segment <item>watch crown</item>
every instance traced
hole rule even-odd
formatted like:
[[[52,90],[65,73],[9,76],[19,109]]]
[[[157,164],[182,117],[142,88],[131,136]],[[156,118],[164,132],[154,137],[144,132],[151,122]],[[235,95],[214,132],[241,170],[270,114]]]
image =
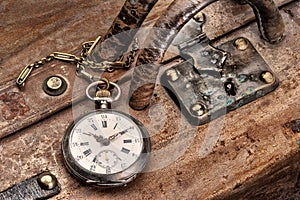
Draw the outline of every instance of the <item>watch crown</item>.
[[[96,97],[110,97],[111,95],[110,91],[106,90],[98,90],[96,93]]]

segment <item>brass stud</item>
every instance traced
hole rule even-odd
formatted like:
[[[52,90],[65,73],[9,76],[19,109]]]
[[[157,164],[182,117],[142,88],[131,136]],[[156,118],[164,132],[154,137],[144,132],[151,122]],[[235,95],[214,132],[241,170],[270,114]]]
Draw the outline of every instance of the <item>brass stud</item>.
[[[66,82],[62,77],[58,76],[54,75],[56,76],[49,76],[48,79],[47,77],[43,83],[43,89],[45,93],[51,96],[58,96],[62,94],[66,91],[67,87],[67,83]]]
[[[174,82],[179,79],[179,77],[176,70],[174,69],[169,69],[166,73],[166,74],[169,78],[170,80]]]
[[[204,105],[199,103],[195,104],[191,106],[191,111],[194,115],[198,116],[202,116],[206,113],[206,109]]]
[[[239,50],[243,51],[247,49],[249,45],[248,41],[244,38],[239,38],[234,41],[234,46]]]
[[[273,83],[275,79],[274,78],[273,74],[271,72],[267,71],[263,72],[262,72],[260,76],[260,79],[264,82],[268,84],[269,84]]]
[[[47,82],[46,85],[47,83],[47,87],[53,90],[56,90],[61,88],[63,83],[62,84],[62,79],[60,77],[54,76],[52,77],[50,77]]]
[[[206,16],[203,14],[205,13],[199,12],[192,18],[197,22],[200,23],[204,23],[206,20]]]
[[[57,179],[54,175],[49,172],[45,172],[41,174],[40,174],[37,180],[39,185],[40,185],[41,188],[47,190],[51,190],[55,188],[58,184]]]

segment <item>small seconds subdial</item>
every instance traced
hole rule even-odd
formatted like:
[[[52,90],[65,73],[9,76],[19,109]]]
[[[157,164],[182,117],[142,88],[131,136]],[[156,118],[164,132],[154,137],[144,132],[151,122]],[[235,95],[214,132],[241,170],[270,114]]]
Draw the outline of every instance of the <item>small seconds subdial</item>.
[[[104,168],[106,169],[111,168],[116,166],[118,162],[122,161],[117,155],[116,153],[110,150],[103,150],[105,151],[101,151],[97,156],[97,162],[99,166]]]
[[[128,116],[120,112],[110,110],[102,111],[100,112],[93,112],[85,116],[78,121],[77,121],[70,131],[69,146],[70,153],[80,167],[87,171],[100,174],[115,174],[124,171],[136,162],[141,154],[144,146],[143,143],[143,135],[141,130],[137,124]]]

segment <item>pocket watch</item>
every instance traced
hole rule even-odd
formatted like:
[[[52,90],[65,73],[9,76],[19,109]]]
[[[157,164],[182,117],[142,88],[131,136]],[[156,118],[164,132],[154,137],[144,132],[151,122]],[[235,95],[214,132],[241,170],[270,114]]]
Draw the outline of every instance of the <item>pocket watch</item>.
[[[87,87],[86,91],[87,97],[96,102],[100,103],[100,109],[92,111],[76,119],[68,128],[62,142],[62,150],[65,163],[70,173],[85,183],[96,185],[106,188],[125,185],[134,179],[144,168],[149,158],[150,146],[150,142],[149,135],[145,127],[136,119],[128,114],[112,109],[108,109],[110,103],[117,100],[121,94],[121,88],[115,83],[103,79],[100,81],[94,82]],[[111,84],[117,89],[118,93],[114,98],[109,95],[105,96],[99,95],[93,98],[89,95],[89,90],[100,84],[106,84],[105,90],[101,89],[101,93],[109,94],[108,88]]]

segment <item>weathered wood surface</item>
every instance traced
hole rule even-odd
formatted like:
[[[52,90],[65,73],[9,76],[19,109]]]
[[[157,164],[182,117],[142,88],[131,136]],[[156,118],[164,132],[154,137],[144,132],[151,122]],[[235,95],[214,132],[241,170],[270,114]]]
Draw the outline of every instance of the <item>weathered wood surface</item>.
[[[249,38],[278,76],[281,82],[279,87],[276,91],[225,116],[206,125],[198,127],[190,127],[162,88],[158,86],[155,91],[157,96],[153,100],[153,107],[143,112],[130,112],[146,125],[151,134],[154,152],[165,149],[174,140],[180,144],[183,143],[183,154],[177,159],[164,155],[163,160],[170,161],[170,165],[152,172],[143,174],[125,188],[102,192],[98,188],[83,186],[66,172],[62,159],[60,145],[64,132],[76,113],[87,108],[85,103],[66,109],[53,115],[53,113],[70,105],[72,95],[75,99],[81,96],[82,88],[77,92],[73,92],[72,84],[75,79],[74,66],[56,62],[41,69],[37,69],[22,92],[15,88],[14,81],[22,67],[54,51],[74,52],[83,41],[92,39],[106,31],[122,5],[123,1],[76,1],[71,2],[51,1],[27,1],[21,4],[8,1],[0,3],[0,44],[0,81],[1,111],[5,110],[11,113],[2,112],[0,120],[0,137],[13,133],[0,141],[0,181],[2,190],[39,172],[43,169],[49,169],[55,173],[62,185],[62,193],[52,199],[121,199],[125,198],[140,199],[234,199],[250,199],[254,197],[258,199],[273,199],[299,192],[299,150],[300,135],[282,126],[287,122],[300,117],[299,103],[299,86],[300,18],[300,6],[299,1],[285,8],[282,12],[287,27],[286,39],[278,45],[270,45],[259,39],[257,27],[254,23],[227,36],[223,41],[240,35]],[[209,25],[209,36],[213,38],[238,27],[253,18],[252,12],[244,11],[245,6],[238,6],[236,10],[231,7],[237,4],[223,1],[206,9]],[[46,96],[41,89],[41,83],[48,76],[54,74],[62,74],[70,84],[67,92],[58,98]],[[145,25],[150,25],[153,21],[170,2],[161,0]],[[216,144],[205,146],[207,139],[218,131]],[[159,155],[151,158],[150,167],[161,161]],[[20,131],[16,131],[36,121],[40,122]],[[164,124],[160,117],[162,112],[166,113]],[[177,123],[186,131],[176,130]],[[7,96],[8,91],[17,92],[12,96]],[[192,140],[187,145],[181,138]],[[117,79],[120,74],[112,74],[112,78]],[[18,106],[19,111],[14,111],[14,106]],[[38,121],[51,115],[47,120]],[[203,147],[208,147],[207,152]],[[233,12],[235,17],[231,18]]]
[[[10,105],[4,107],[4,114],[1,115],[0,122],[1,127],[0,138],[10,134],[40,120],[66,107],[71,104],[71,99],[76,100],[84,95],[83,88],[87,85],[82,81],[75,77],[75,66],[70,64],[54,63],[46,65],[43,69],[35,70],[27,82],[27,88],[32,87],[24,91],[19,91],[15,86],[14,82],[22,68],[26,65],[34,62],[48,55],[54,51],[71,52],[79,54],[80,44],[85,41],[94,39],[99,35],[103,35],[109,27],[121,7],[123,2],[97,1],[90,1],[89,3],[78,1],[67,2],[60,6],[59,2],[42,2],[36,3],[28,1],[20,5],[13,2],[3,2],[0,23],[0,27],[4,28],[0,35],[1,40],[0,59],[0,85],[2,85],[0,92],[3,94],[2,101],[14,101],[25,102],[18,105],[18,109],[13,111]],[[205,31],[211,39],[228,32],[254,19],[254,15],[252,9],[247,5],[240,6],[235,2],[227,0],[218,2],[204,10],[208,17],[209,15]],[[56,98],[52,98],[44,94],[41,87],[43,80],[51,74],[59,74],[66,78],[70,84],[65,94]],[[154,22],[172,1],[159,1],[144,24],[144,26],[151,26]],[[118,79],[119,72],[109,76],[113,79]],[[284,4],[288,0],[279,0],[277,4],[280,5]],[[13,91],[13,95],[6,94]],[[41,94],[37,99],[36,94]],[[30,105],[26,104],[30,101]]]

